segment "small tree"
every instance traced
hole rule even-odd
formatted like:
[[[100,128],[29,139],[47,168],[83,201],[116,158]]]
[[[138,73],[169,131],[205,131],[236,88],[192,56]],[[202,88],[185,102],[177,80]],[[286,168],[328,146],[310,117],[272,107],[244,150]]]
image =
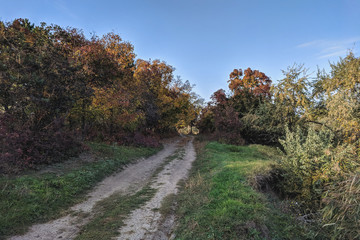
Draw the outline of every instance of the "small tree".
[[[322,116],[320,120],[329,126],[348,142],[355,143],[360,137],[360,58],[356,58],[353,53],[350,52],[345,58],[340,58],[340,62],[331,65],[331,74],[319,74],[318,78],[314,85],[317,95],[323,95],[324,114]]]
[[[286,119],[290,127],[294,126],[299,119],[306,117],[306,113],[310,106],[309,91],[308,93],[309,84],[307,70],[301,65],[294,64],[292,67],[288,67],[287,71],[283,71],[285,78],[279,81],[279,83],[275,86],[272,89],[275,104],[281,108],[280,114],[282,118]]]

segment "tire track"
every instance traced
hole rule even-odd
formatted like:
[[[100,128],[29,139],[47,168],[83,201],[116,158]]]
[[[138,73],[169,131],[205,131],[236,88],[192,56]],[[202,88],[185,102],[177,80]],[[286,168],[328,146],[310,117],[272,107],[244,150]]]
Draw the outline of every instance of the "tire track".
[[[196,156],[193,144],[191,139],[185,146],[185,155],[176,159],[167,164],[161,172],[157,175],[150,187],[157,189],[155,196],[142,207],[132,212],[131,214],[125,222],[126,226],[120,229],[120,236],[114,239],[123,240],[156,239],[169,239],[168,232],[172,232],[167,229],[167,233],[159,232],[159,225],[161,221],[161,214],[157,211],[161,206],[162,200],[168,195],[177,193],[177,185],[179,181],[186,178],[194,160],[195,160]]]
[[[178,148],[177,144],[178,140],[171,143],[165,144],[163,150],[153,156],[146,159],[142,159],[135,163],[130,165],[120,172],[106,178],[95,187],[93,191],[88,194],[88,199],[81,203],[74,206],[70,209],[73,213],[47,223],[34,225],[30,228],[29,232],[24,235],[11,237],[9,240],[38,240],[71,239],[75,238],[81,227],[90,221],[93,216],[92,210],[96,203],[110,196],[115,193],[120,192],[124,194],[134,193],[141,189],[148,183],[156,169]]]

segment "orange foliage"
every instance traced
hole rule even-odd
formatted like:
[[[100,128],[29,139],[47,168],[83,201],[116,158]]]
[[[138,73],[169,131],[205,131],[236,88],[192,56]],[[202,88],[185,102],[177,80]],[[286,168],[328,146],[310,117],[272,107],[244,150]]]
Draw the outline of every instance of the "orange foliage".
[[[230,90],[232,91],[234,95],[238,95],[244,91],[247,91],[255,95],[259,96],[263,96],[270,97],[270,92],[271,82],[270,78],[263,73],[257,70],[251,70],[251,68],[247,68],[244,72],[240,69],[234,69],[234,71],[230,73],[229,86]]]

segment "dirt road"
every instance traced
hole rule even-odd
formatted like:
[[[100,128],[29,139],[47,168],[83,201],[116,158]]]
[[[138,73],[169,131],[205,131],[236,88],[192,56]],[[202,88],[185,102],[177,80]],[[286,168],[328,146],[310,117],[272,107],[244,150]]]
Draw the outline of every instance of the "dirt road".
[[[125,221],[125,226],[119,230],[120,234],[116,239],[169,239],[174,218],[168,219],[168,229],[159,226],[161,217],[160,213],[153,210],[160,208],[162,200],[170,194],[176,193],[177,189],[177,183],[186,177],[192,163],[195,159],[195,153],[192,141],[192,138],[186,137],[164,144],[164,149],[155,155],[149,158],[140,160],[118,173],[103,180],[89,195],[85,201],[71,208],[72,213],[60,218],[44,224],[40,224],[32,226],[29,232],[24,235],[11,237],[10,240],[42,240],[65,239],[74,239],[80,231],[82,227],[94,217],[93,210],[96,203],[107,198],[116,193],[120,193],[124,195],[133,194],[141,189],[151,181],[151,187],[157,190],[156,195],[142,207],[132,212]],[[158,169],[161,171],[154,176]],[[175,158],[168,158],[173,155]],[[175,151],[178,154],[174,155]]]

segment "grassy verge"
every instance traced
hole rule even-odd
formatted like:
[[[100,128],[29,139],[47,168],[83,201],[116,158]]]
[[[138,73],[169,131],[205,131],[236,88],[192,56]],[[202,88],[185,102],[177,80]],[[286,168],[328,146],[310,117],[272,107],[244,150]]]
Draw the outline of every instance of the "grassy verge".
[[[307,239],[304,228],[297,223],[292,217],[283,213],[264,195],[254,190],[248,183],[254,173],[267,171],[272,163],[270,159],[276,155],[273,149],[259,145],[241,146],[235,146],[210,142],[205,147],[198,155],[198,159],[194,162],[192,171],[188,180],[182,184],[181,190],[176,199],[178,207],[176,213],[179,221],[176,232],[176,239],[295,239]]]
[[[160,149],[126,147],[122,146],[110,146],[105,144],[89,143],[91,151],[99,157],[98,161],[89,162],[70,170],[62,171],[55,173],[47,173],[39,174],[33,173],[16,177],[0,177],[0,240],[7,236],[24,233],[30,225],[36,222],[43,222],[53,218],[58,217],[70,206],[82,200],[87,190],[88,190],[105,177],[117,171],[126,164],[139,157],[146,157],[155,153]],[[67,169],[65,166],[57,168]]]

